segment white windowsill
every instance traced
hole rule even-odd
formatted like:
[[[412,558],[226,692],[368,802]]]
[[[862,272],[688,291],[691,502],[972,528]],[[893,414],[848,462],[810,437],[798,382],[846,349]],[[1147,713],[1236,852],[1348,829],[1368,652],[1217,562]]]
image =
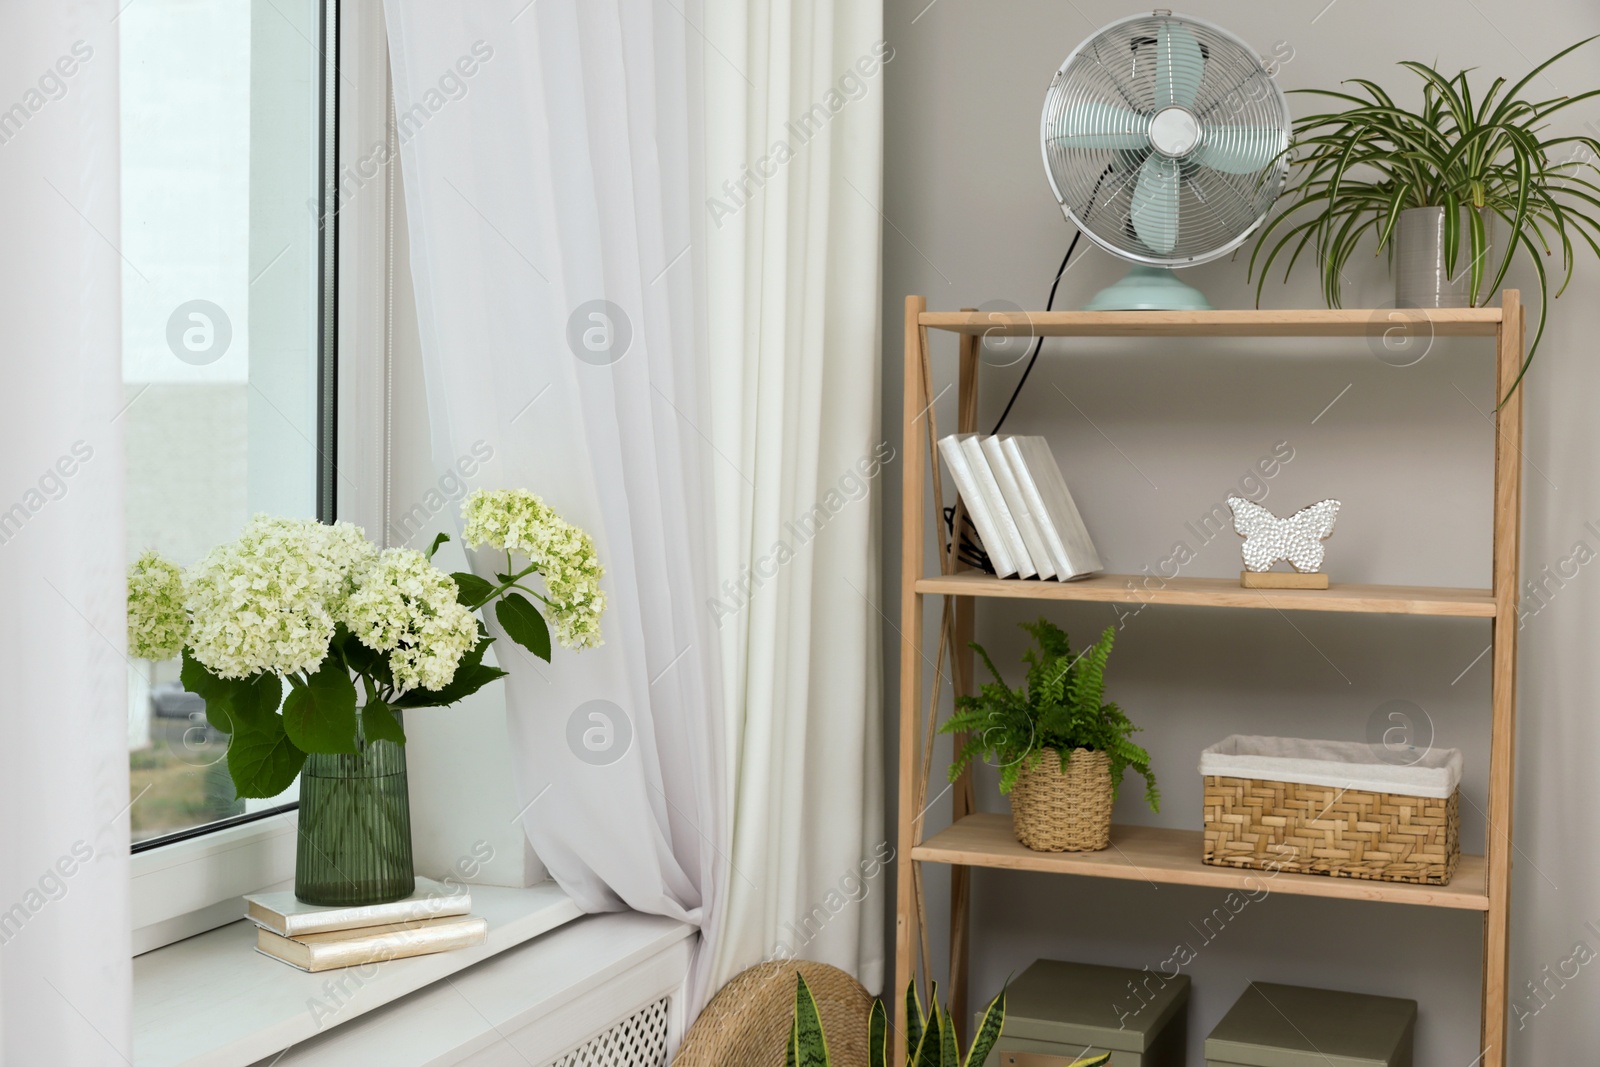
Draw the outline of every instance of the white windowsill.
[[[681,1043],[686,1023],[684,989],[697,944],[696,928],[674,919],[631,912],[589,915],[321,1035],[255,1067],[351,1067],[375,1063],[388,1067],[548,1067],[636,1012],[664,998],[668,1001],[666,1041],[670,1056]],[[614,1046],[610,1062],[625,1062],[629,1046]]]
[[[580,917],[580,910],[552,881],[524,889],[472,885],[473,913],[489,920],[488,941],[481,946],[355,969],[308,974],[255,951],[255,924],[242,920],[139,956],[132,963],[135,1067],[245,1067]]]

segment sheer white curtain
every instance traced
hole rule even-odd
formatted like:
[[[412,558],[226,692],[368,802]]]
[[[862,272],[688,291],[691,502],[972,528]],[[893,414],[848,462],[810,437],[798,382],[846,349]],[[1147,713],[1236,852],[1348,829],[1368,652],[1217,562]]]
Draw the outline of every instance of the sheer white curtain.
[[[722,982],[748,963],[756,945],[762,955],[785,952],[842,966],[876,991],[882,983],[882,894],[888,890],[880,765],[880,618],[874,605],[879,555],[873,496],[898,480],[883,467],[895,455],[878,431],[878,337],[883,66],[893,54],[884,41],[880,0],[768,3],[757,0],[707,0],[705,77],[709,212],[707,248],[711,403],[719,448],[735,461],[716,466],[719,576],[735,585],[719,589],[724,698],[732,765],[733,863],[760,888],[736,880],[729,894],[714,974]]]
[[[865,904],[864,871],[880,860],[877,664],[872,506],[861,502],[884,456],[874,453],[880,98],[853,72],[836,109],[822,95],[880,36],[877,4],[809,3],[776,17],[761,3],[678,4],[664,0],[542,0],[466,6],[386,0],[401,151],[435,459],[444,468],[480,440],[495,447],[494,483],[532,488],[595,536],[608,572],[604,647],[545,664],[511,653],[507,697],[527,831],[552,874],[588,909],[628,907],[700,922],[712,950],[699,955],[698,995],[743,965],[784,952],[837,962],[875,983],[881,974],[878,900]],[[785,165],[763,163],[773,131],[821,100]],[[744,185],[732,203],[723,181]]]
[[[128,846],[127,678],[124,613],[120,335],[119,215],[116,3],[8,4],[0,14],[0,69],[12,73],[0,129],[0,197],[6,205],[5,250],[0,259],[0,388],[7,402],[0,434],[0,669],[5,681],[5,743],[0,746],[0,1063],[117,1065],[131,1060]]]

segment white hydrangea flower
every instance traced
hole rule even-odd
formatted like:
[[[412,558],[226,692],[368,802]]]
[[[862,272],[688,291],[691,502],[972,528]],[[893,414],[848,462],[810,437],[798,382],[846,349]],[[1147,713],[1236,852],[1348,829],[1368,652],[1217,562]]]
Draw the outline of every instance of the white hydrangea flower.
[[[127,585],[127,618],[129,655],[162,661],[178,656],[187,640],[189,632],[189,619],[184,607],[183,575],[180,568],[152,551],[141,556],[130,569]]]
[[[523,555],[545,578],[555,636],[562,646],[577,650],[602,644],[599,621],[606,603],[599,585],[604,573],[597,558],[593,542],[587,533],[563,520],[537,496],[525,490],[476,490],[465,500],[463,539],[469,548],[486,543],[496,548]]]
[[[457,587],[453,579],[433,566],[421,552],[408,549],[384,550],[362,576],[358,586],[347,602],[344,621],[361,642],[374,650],[387,653],[398,693],[416,688],[439,690],[451,682],[462,658],[478,641],[476,616],[457,601]]]
[[[359,577],[378,554],[359,527],[349,523],[327,525],[312,519],[288,519],[261,515],[249,521],[238,539],[213,549],[187,572],[185,605],[193,622],[189,644],[196,659],[222,678],[239,678],[262,671],[284,674],[315,670],[326,657],[332,635]]]

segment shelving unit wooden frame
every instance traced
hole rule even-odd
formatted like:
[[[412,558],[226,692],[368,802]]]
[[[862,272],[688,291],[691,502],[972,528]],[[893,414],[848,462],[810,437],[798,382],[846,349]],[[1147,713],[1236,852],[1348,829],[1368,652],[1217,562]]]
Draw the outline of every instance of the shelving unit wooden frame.
[[[1485,619],[1491,627],[1491,733],[1486,855],[1464,857],[1449,887],[1285,874],[1273,877],[1272,892],[1478,911],[1484,922],[1481,1067],[1505,1067],[1506,1051],[1518,572],[1521,496],[1522,389],[1512,393],[1495,414],[1492,588],[1474,589],[1336,584],[1326,591],[1245,589],[1229,579],[1180,578],[1152,584],[1142,576],[1108,575],[1067,583],[1003,579],[961,570],[941,535],[937,574],[927,574],[926,548],[930,507],[942,507],[944,495],[934,442],[937,435],[930,330],[958,335],[957,432],[976,432],[980,341],[983,336],[1111,337],[1368,337],[1399,329],[1429,335],[1494,339],[1497,398],[1506,398],[1521,369],[1525,347],[1524,310],[1517,290],[1505,290],[1499,307],[1426,310],[1331,310],[1164,312],[928,312],[923,296],[907,296],[905,307],[900,681],[896,975],[902,982],[915,975],[918,958],[930,967],[920,887],[925,864],[949,865],[951,875],[949,999],[955,1020],[966,1023],[971,869],[985,867],[1234,889],[1261,875],[1203,864],[1200,831],[1128,826],[1113,828],[1113,850],[1097,853],[1033,853],[1014,841],[1008,816],[977,813],[970,775],[954,783],[951,827],[924,839],[922,819],[930,772],[931,730],[940,692],[925,693],[924,597],[940,597],[944,614],[933,665],[936,685],[947,671],[955,693],[972,692],[973,660],[969,650],[977,597],[1435,616]],[[903,999],[896,996],[897,1026],[905,1026]],[[926,497],[931,468],[934,501]]]

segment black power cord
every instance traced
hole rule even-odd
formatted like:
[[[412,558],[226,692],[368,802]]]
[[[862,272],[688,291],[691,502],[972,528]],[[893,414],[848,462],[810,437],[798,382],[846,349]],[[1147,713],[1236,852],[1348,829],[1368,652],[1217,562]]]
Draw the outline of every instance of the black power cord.
[[[999,433],[1034,367],[1042,348],[1043,336],[1036,339],[1027,365],[999,419],[991,432],[991,436]],[[1081,230],[1074,234],[1051,286],[1045,311],[1053,310],[1053,304],[1059,284],[1067,269],[1070,260],[1081,236]]]
[[[995,573],[995,568],[974,534],[969,517],[960,532],[957,545],[957,555],[961,562],[989,574]],[[991,434],[998,434],[1024,386],[1039,356],[1044,338],[1041,334],[1036,339],[1026,367]],[[1057,271],[1050,289],[1045,311],[1052,310],[1057,291],[1081,236],[1080,231],[1075,233]],[[945,525],[949,536],[954,537],[955,507],[944,508]]]

